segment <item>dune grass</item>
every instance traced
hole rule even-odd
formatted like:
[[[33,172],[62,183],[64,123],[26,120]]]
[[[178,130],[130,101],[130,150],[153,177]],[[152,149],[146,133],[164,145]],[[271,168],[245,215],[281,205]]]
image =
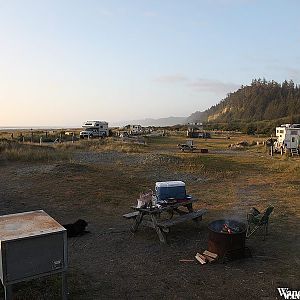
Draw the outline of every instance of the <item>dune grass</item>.
[[[29,162],[40,161],[42,162],[58,160],[65,160],[70,158],[69,152],[61,151],[55,148],[47,146],[43,146],[17,142],[6,140],[0,140],[0,160],[9,161],[24,161]]]
[[[6,139],[0,139],[0,160],[5,161],[22,161],[31,162],[38,161],[42,162],[51,161],[69,160],[72,156],[72,152],[77,151],[85,151],[104,152],[115,151],[127,153],[142,153],[147,151],[147,144],[136,143],[136,141],[127,141],[125,142],[108,138],[109,139],[97,140],[81,140],[74,143],[69,142],[53,144],[49,145],[45,144],[40,145],[36,143],[23,143]]]
[[[81,140],[74,143],[65,143],[57,144],[53,147],[63,150],[77,151],[75,150],[87,151],[102,152],[115,151],[127,153],[141,153],[147,151],[147,144],[137,143],[137,141],[133,139],[134,140],[126,140],[124,141],[116,139],[110,138],[100,139]]]

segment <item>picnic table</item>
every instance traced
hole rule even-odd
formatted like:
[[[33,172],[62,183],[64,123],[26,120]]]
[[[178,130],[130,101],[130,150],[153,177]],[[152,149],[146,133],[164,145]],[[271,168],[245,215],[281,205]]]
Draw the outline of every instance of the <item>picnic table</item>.
[[[158,207],[143,207],[139,208],[134,206],[130,207],[135,211],[130,213],[123,215],[124,218],[129,219],[135,219],[131,228],[131,232],[136,232],[141,225],[155,229],[160,241],[163,243],[167,243],[166,234],[170,232],[170,228],[175,225],[191,220],[197,223],[201,220],[203,215],[207,212],[205,209],[195,210],[194,212],[193,205],[198,199],[190,199],[190,200],[179,202]]]
[[[185,144],[179,144],[177,145],[179,149],[183,152],[186,151],[190,151],[192,152],[198,148],[194,145],[194,144],[193,140],[187,140]]]

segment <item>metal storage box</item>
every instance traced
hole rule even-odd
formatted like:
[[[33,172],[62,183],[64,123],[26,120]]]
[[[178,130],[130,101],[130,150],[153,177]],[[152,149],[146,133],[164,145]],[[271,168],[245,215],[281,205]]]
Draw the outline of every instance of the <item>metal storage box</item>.
[[[65,228],[57,222],[42,210],[35,211],[8,215],[0,216],[0,275],[3,285],[6,286],[22,281],[43,276],[66,271],[67,267],[67,237]]]
[[[182,181],[168,181],[164,182],[156,182],[155,189],[156,196],[158,200],[158,201],[163,200],[167,200],[171,198],[178,200],[187,198],[186,197],[186,192],[185,183]]]

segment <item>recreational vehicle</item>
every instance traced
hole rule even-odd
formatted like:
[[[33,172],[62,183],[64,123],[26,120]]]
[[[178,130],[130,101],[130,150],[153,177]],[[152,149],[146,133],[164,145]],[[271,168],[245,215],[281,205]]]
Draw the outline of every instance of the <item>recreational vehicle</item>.
[[[211,134],[210,133],[203,130],[203,126],[202,123],[189,123],[187,124],[188,126],[187,133],[187,137],[192,138],[211,138]]]
[[[105,137],[109,135],[108,123],[104,121],[86,121],[82,126],[84,130],[80,132],[80,138],[86,138]]]
[[[288,150],[292,152],[296,152],[296,150],[299,154],[300,142],[300,124],[284,124],[279,127],[276,127],[276,132],[277,142],[275,142],[275,150],[280,150],[280,149],[284,151]]]
[[[138,135],[143,133],[143,129],[141,125],[126,125],[125,127],[124,125],[123,131],[125,131],[130,135]]]
[[[140,125],[130,125],[130,130],[131,134],[138,134],[142,133],[143,129],[142,131],[142,126]]]

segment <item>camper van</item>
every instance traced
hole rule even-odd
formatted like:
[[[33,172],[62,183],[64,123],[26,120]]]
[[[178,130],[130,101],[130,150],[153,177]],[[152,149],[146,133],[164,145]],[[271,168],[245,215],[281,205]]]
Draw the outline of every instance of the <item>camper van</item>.
[[[108,123],[104,121],[86,121],[82,126],[84,130],[80,132],[80,138],[84,139],[85,138],[100,138],[105,137],[109,135]]]
[[[284,124],[279,127],[276,127],[276,133],[277,141],[275,144],[275,150],[282,149],[285,151],[287,150],[285,149],[292,150],[290,151],[295,150],[299,151],[300,143],[300,124]]]

